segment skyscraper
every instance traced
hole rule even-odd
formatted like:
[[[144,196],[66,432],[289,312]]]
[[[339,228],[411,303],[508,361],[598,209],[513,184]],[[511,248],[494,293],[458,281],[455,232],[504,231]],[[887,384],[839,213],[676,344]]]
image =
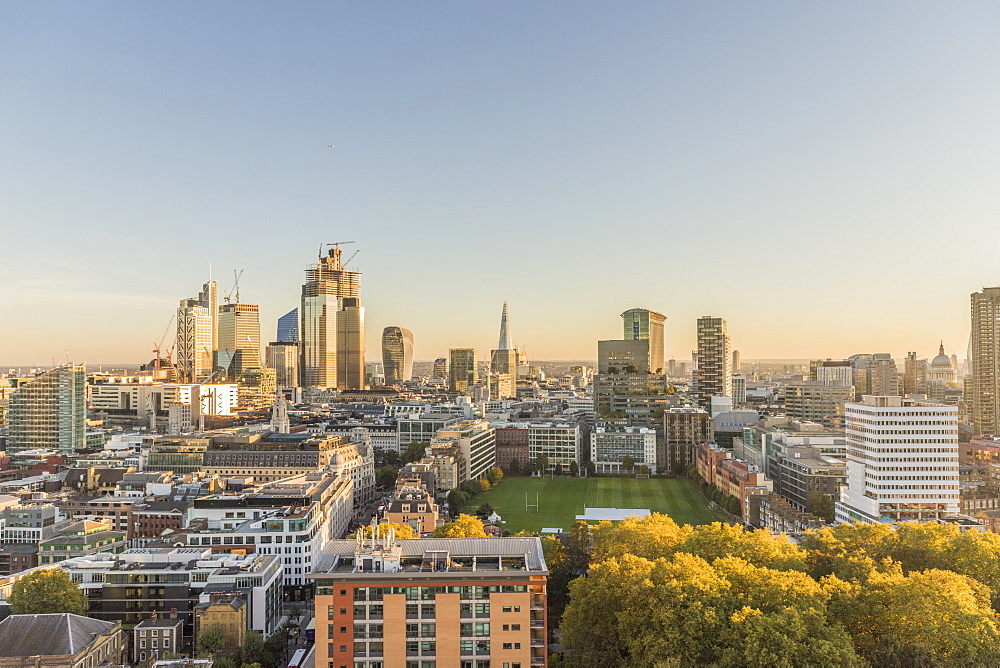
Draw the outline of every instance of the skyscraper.
[[[261,368],[259,306],[254,304],[230,303],[222,306],[220,310],[219,323],[217,366],[225,368],[232,380],[238,379],[243,370]]]
[[[451,348],[449,352],[449,390],[469,395],[478,380],[476,360],[476,352],[474,348]]]
[[[277,341],[268,345],[266,349],[266,360],[267,366],[274,369],[276,373],[276,386],[281,387],[297,387],[299,380],[299,344],[291,342]]]
[[[364,321],[365,311],[357,297],[346,297],[341,300],[341,308],[337,313],[337,387],[341,390],[365,389],[365,344]]]
[[[385,383],[389,385],[395,385],[412,378],[413,362],[413,336],[410,330],[395,325],[384,328],[382,335],[382,354]]]
[[[180,382],[202,382],[212,373],[214,348],[213,319],[208,307],[203,305],[197,299],[182,299],[177,310],[176,351],[176,363]]]
[[[697,366],[695,372],[696,385],[695,390],[700,405],[707,408],[711,405],[711,396],[731,396],[731,360],[730,339],[727,332],[727,325],[725,319],[704,316],[697,321]]]
[[[277,342],[287,342],[296,343],[300,341],[299,332],[299,321],[298,308],[295,308],[279,318],[277,322]]]
[[[664,365],[664,324],[666,317],[660,313],[641,308],[632,308],[620,314],[623,320],[623,340],[649,340],[649,370],[658,374],[663,373]]]
[[[181,382],[201,382],[211,375],[215,353],[218,349],[218,309],[217,282],[211,280],[203,284],[197,298],[182,299],[177,310],[176,347],[176,364]]]
[[[310,266],[306,271],[306,281],[302,288],[301,305],[299,310],[302,353],[300,369],[302,387],[338,388],[338,350],[342,349],[337,342],[338,316],[344,298],[360,298],[360,272],[346,270],[342,264],[342,252],[338,245],[334,245],[325,256],[320,257],[318,263]],[[363,382],[363,370],[364,350],[353,352],[362,361],[361,376]]]
[[[85,366],[81,364],[66,364],[43,373],[17,388],[10,396],[8,411],[8,442],[10,450],[45,449],[68,451],[85,446],[85,407],[86,401],[85,378]]]
[[[516,396],[516,378],[518,362],[518,352],[514,345],[510,332],[508,316],[508,305],[506,299],[503,305],[498,344],[497,349],[491,351],[491,387],[495,384],[496,390],[491,396],[499,399]]]
[[[969,399],[973,415],[974,430],[977,435],[1000,435],[1000,361],[1000,287],[985,288],[981,291],[971,295],[971,335],[969,365],[970,387],[972,395]]]

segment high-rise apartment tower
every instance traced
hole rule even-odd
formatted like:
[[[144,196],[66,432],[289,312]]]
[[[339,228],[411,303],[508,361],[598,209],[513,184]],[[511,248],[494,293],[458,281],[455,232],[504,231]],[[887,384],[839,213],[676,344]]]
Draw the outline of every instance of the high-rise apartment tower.
[[[981,291],[971,295],[971,335],[969,365],[970,387],[972,395],[969,399],[973,415],[974,432],[980,435],[1000,435],[1000,287],[985,288]]]
[[[85,368],[83,364],[66,364],[43,373],[17,388],[10,396],[8,411],[8,445],[11,450],[42,449],[62,451],[68,451],[85,446],[85,407],[86,403]]]
[[[699,405],[707,408],[711,403],[711,396],[731,396],[732,382],[730,339],[727,332],[727,325],[725,319],[708,316],[703,316],[697,320],[697,365],[695,373],[696,384],[695,389]]]

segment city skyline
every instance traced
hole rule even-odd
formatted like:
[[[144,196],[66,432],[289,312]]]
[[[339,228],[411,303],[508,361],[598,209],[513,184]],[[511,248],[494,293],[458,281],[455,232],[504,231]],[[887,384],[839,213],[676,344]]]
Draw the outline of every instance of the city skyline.
[[[779,2],[718,7],[660,4],[509,7],[387,4],[374,7],[303,4],[292,9],[255,4],[255,11],[99,3],[60,7],[23,3],[0,9],[8,66],[0,77],[10,104],[1,130],[5,275],[0,294],[0,365],[42,365],[65,357],[100,364],[145,363],[179,299],[193,295],[213,264],[223,292],[232,269],[245,269],[240,290],[260,311],[264,332],[297,304],[302,266],[319,243],[356,239],[357,266],[365,272],[366,346],[373,361],[383,327],[396,324],[414,331],[416,360],[444,356],[452,346],[491,350],[497,305],[509,299],[520,344],[533,359],[595,359],[597,340],[617,338],[616,314],[637,305],[665,314],[665,357],[685,360],[696,344],[694,322],[706,313],[725,318],[744,359],[837,358],[868,350],[932,357],[941,338],[949,352],[964,356],[969,336],[968,294],[1000,283],[991,252],[1000,239],[995,175],[1000,167],[1000,131],[991,120],[1000,106],[997,7],[987,3],[953,5],[803,6]],[[430,316],[423,302],[436,296],[440,305]],[[461,334],[441,322],[463,322]],[[494,243],[499,228],[511,243]],[[638,244],[651,250],[637,263]]]

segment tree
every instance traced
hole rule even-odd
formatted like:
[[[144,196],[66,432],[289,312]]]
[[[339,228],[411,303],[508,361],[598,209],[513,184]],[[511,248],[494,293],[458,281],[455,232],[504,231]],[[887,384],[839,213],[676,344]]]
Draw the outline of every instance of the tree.
[[[453,516],[458,514],[469,502],[471,500],[468,493],[458,488],[454,488],[447,494],[447,499],[450,511]]]
[[[513,459],[506,464],[506,474],[512,476],[517,476],[521,475],[521,466],[519,460]]]
[[[420,441],[410,443],[400,457],[402,464],[405,464],[418,461],[423,458],[426,448],[429,444],[429,442],[418,442]]]
[[[632,456],[626,455],[622,460],[622,467],[624,471],[632,472],[635,466],[635,461]]]
[[[384,449],[376,447],[373,450],[374,463],[376,467],[391,466],[398,468],[402,465],[399,453],[393,450]]]
[[[542,454],[537,456],[535,460],[537,470],[541,471],[543,475],[547,471],[549,463],[549,459],[546,455]]]
[[[809,494],[807,501],[807,511],[831,523],[835,520],[835,505],[832,497],[817,490]]]
[[[245,666],[259,659],[264,650],[264,641],[260,631],[253,630],[249,630],[246,635],[240,647],[240,655],[241,663]]]
[[[592,477],[596,475],[596,464],[592,461],[588,461],[586,464],[586,470],[588,476]]]
[[[79,615],[85,615],[88,609],[87,595],[71,581],[69,575],[61,569],[48,568],[32,572],[13,584],[8,599],[12,614],[48,614],[69,613]]]
[[[376,469],[376,484],[380,487],[393,487],[397,478],[399,469],[398,467],[390,466],[383,466]]]
[[[489,480],[493,484],[499,483],[503,479],[505,474],[501,467],[492,467],[488,473],[492,473],[493,478]]]
[[[487,537],[484,528],[483,522],[477,518],[466,514],[460,514],[456,520],[436,528],[433,533],[433,537],[440,538],[477,538]]]
[[[387,536],[390,528],[394,530],[394,536],[398,539],[409,539],[420,538],[412,526],[393,522],[383,522],[378,524],[375,530],[375,536]],[[355,538],[360,531],[365,537],[372,538],[372,529],[367,525],[361,525],[357,531],[348,535],[348,538]],[[294,624],[290,612],[289,619],[290,623]]]
[[[580,468],[578,463],[574,459],[569,466],[569,472],[571,476],[575,477],[579,477]]]
[[[637,467],[637,473],[641,474],[648,475],[650,474],[650,470],[649,466],[645,465],[641,465]]]
[[[478,508],[476,512],[477,517],[487,517],[493,514],[495,508],[488,502],[483,502]]]
[[[211,654],[222,651],[225,648],[227,639],[225,628],[220,624],[214,624],[201,629],[198,635],[197,642],[197,649],[199,653],[204,655]]]
[[[481,495],[485,491],[483,481],[475,479],[471,479],[464,482],[460,485],[460,489],[468,494],[471,499]]]
[[[561,462],[557,462],[554,466],[554,474],[560,476],[563,474],[563,465]]]

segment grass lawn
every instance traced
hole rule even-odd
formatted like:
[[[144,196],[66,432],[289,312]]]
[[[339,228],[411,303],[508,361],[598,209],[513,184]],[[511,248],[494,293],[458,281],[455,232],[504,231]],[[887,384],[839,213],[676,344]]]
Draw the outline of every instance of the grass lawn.
[[[576,514],[584,514],[584,507],[643,508],[667,514],[680,524],[705,524],[721,520],[719,516],[709,509],[706,502],[700,495],[694,482],[686,479],[664,478],[635,479],[631,478],[601,477],[580,478],[562,477],[551,478],[507,477],[465,510],[472,515],[480,503],[489,502],[505,521],[504,528],[512,533],[522,530],[536,532],[545,527],[568,529],[574,523]],[[530,504],[534,504],[538,492],[538,509],[525,510],[525,492]]]

